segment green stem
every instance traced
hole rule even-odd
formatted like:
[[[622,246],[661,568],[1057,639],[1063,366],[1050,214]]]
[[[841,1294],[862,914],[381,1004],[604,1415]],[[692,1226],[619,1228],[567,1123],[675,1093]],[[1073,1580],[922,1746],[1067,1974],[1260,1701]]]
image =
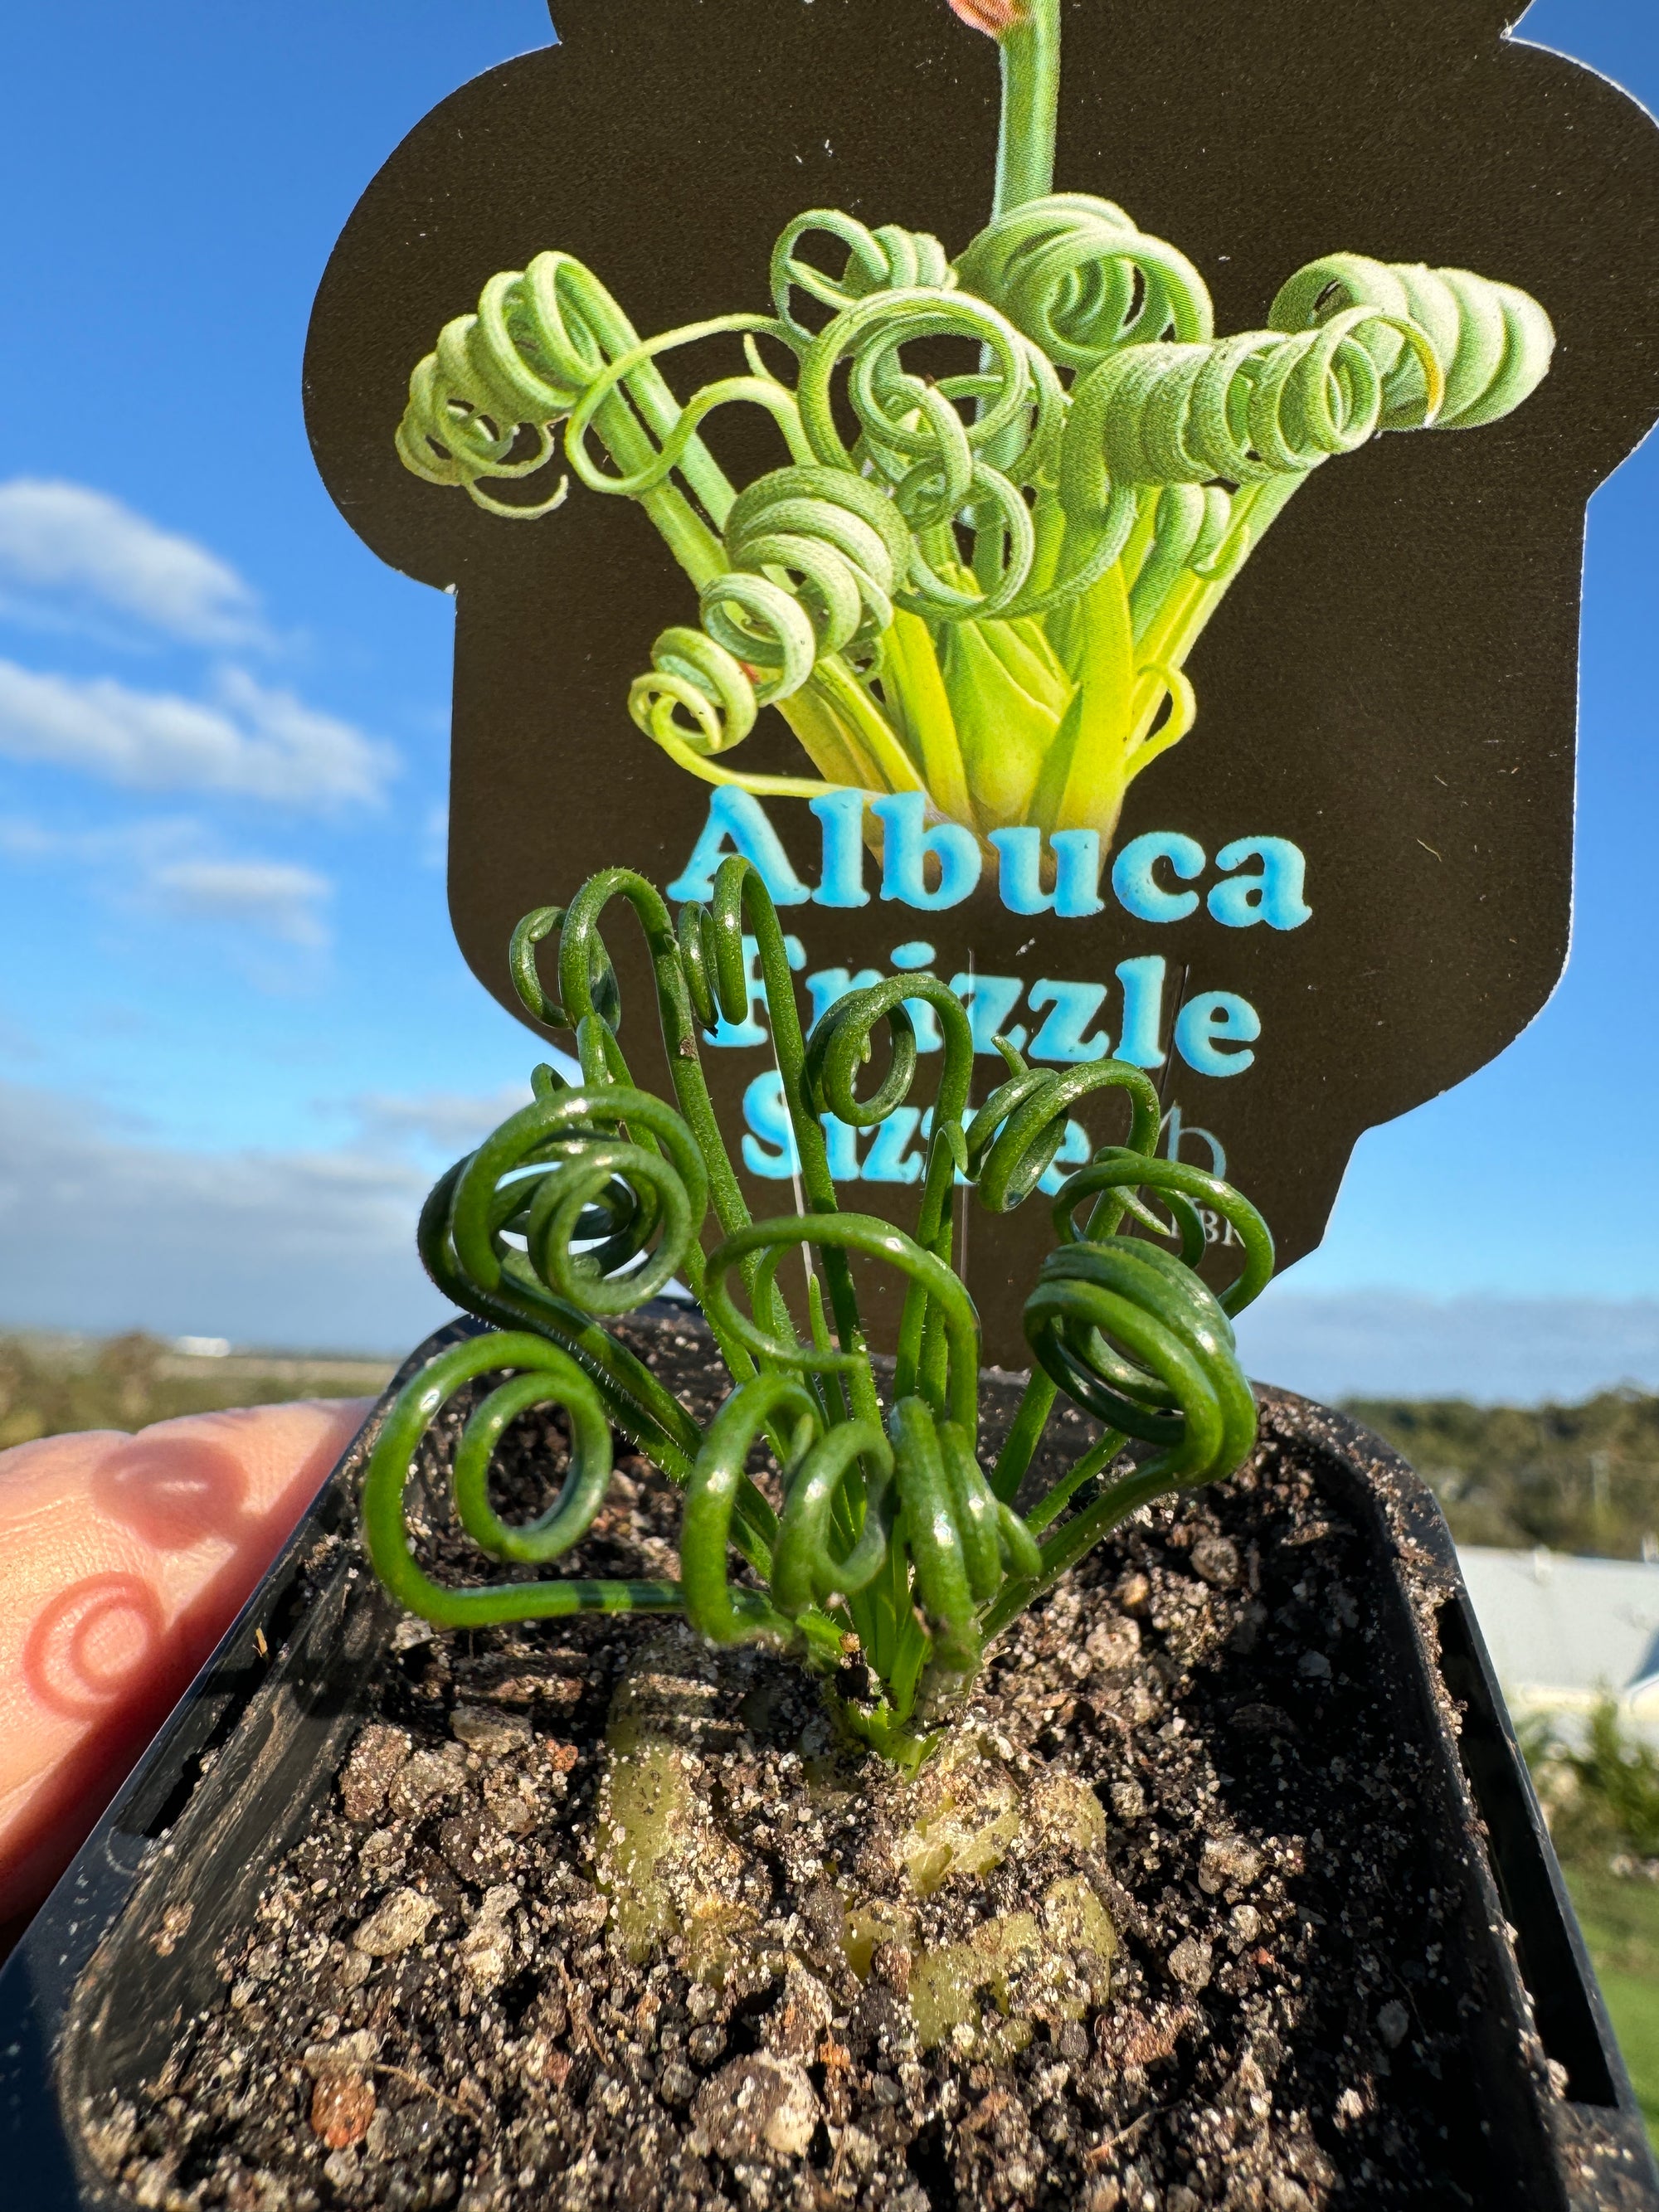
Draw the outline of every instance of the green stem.
[[[1308,473],[1287,473],[1249,486],[1236,495],[1230,533],[1217,557],[1222,574],[1212,579],[1185,569],[1166,594],[1136,646],[1137,665],[1182,668],[1241,568],[1294,494],[1308,481]],[[1143,726],[1130,733],[1127,757],[1130,780],[1155,755],[1143,754],[1148,727]],[[1245,539],[1243,553],[1231,559],[1239,538]]]
[[[994,217],[1052,191],[1055,161],[1060,56],[1060,0],[1027,0],[1024,20],[1001,38],[1002,104]]]
[[[1044,1432],[1058,1394],[1055,1383],[1040,1367],[1035,1367],[1022,1396],[1016,1417],[990,1479],[993,1492],[1001,1502],[1012,1504]]]
[[[932,1751],[941,1741],[941,1731],[919,1731],[912,1726],[908,1708],[903,1713],[889,1703],[868,1711],[831,1693],[830,1705],[851,1737],[866,1745],[895,1766],[906,1781],[913,1781]]]
[[[648,358],[640,363],[629,380],[629,392],[610,389],[597,411],[594,426],[617,466],[629,474],[647,466],[657,451],[640,419],[664,441],[678,428],[682,410],[654,362]],[[699,588],[723,566],[720,541],[675,484],[666,481],[645,494],[640,501],[677,560]],[[718,526],[734,497],[732,486],[700,440],[695,440],[681,460],[681,468]],[[612,358],[639,348],[638,334],[603,288],[592,282],[592,296],[586,303],[598,343]]]
[[[1108,1430],[1094,1447],[1025,1515],[1025,1525],[1033,1534],[1039,1534],[1052,1524],[1076,1492],[1111,1462],[1127,1440],[1121,1431]]]

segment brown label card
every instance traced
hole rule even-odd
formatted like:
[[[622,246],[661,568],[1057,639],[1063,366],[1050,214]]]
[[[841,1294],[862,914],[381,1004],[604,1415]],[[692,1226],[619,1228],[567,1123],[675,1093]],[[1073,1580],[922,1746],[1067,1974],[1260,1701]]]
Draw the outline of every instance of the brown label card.
[[[1568,943],[1580,561],[1586,499],[1659,414],[1659,134],[1625,94],[1566,58],[1510,40],[1499,0],[559,0],[556,44],[465,85],[410,133],[363,196],[321,285],[306,365],[308,415],[321,471],[350,524],[388,562],[458,596],[450,890],[462,951],[505,1004],[513,925],[612,863],[639,868],[677,901],[705,896],[721,857],[746,854],[780,905],[806,1018],[860,981],[927,969],[969,1000],[985,1094],[1003,1074],[999,1032],[1037,1066],[1128,1059],[1159,1085],[1166,1152],[1224,1172],[1264,1211],[1286,1261],[1317,1243],[1357,1136],[1469,1074],[1519,1032],[1553,988]],[[793,1211],[791,1143],[758,985],[750,1019],[715,1034],[705,1061],[757,1213]],[[993,1358],[1024,1363],[1020,1306],[1053,1233],[1042,1199],[965,1227],[965,1269]],[[932,1018],[912,1103],[873,1133],[830,1132],[844,1202],[908,1223],[922,1168]],[[655,1024],[645,947],[621,910],[609,934],[635,1066]],[[1085,1100],[1048,1181],[1121,1132],[1121,1101]]]

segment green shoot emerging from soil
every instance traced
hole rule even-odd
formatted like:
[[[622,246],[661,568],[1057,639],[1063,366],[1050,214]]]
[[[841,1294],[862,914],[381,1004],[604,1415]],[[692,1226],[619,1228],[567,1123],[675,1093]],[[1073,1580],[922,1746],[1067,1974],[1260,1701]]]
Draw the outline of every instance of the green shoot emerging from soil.
[[[664,629],[629,696],[635,724],[690,774],[767,796],[917,792],[994,856],[1059,836],[1110,842],[1129,783],[1189,732],[1198,708],[1185,664],[1231,584],[1291,498],[1322,466],[1389,431],[1477,428],[1520,407],[1548,372],[1555,337],[1546,311],[1522,290],[1469,271],[1333,252],[1288,277],[1257,328],[1218,337],[1208,288],[1188,258],[1105,198],[1054,190],[1061,0],[951,0],[957,15],[1000,45],[1004,99],[993,219],[954,258],[935,236],[812,209],[787,225],[771,255],[771,312],[722,314],[644,339],[592,269],[561,250],[495,276],[415,370],[397,445],[405,466],[430,483],[462,487],[491,514],[533,519],[562,502],[568,480],[537,504],[500,495],[562,455],[586,489],[638,502],[696,590],[696,617]],[[777,427],[781,465],[739,490],[704,438],[709,418],[731,407],[762,410]],[[791,726],[817,776],[744,773],[728,762],[769,705]],[[714,344],[732,347],[734,372],[702,382],[683,405],[664,374],[668,356]]]
[[[643,877],[616,868],[590,878],[569,908],[537,911],[514,933],[512,966],[521,999],[538,1020],[574,1033],[582,1080],[538,1068],[534,1099],[440,1180],[422,1217],[422,1256],[444,1292],[501,1330],[441,1352],[402,1392],[373,1453],[363,1501],[369,1553],[388,1589],[411,1610],[449,1628],[594,1610],[678,1612],[716,1643],[770,1635],[828,1676],[861,1656],[872,1693],[839,1700],[847,1724],[902,1767],[926,1756],[930,1723],[973,1680],[987,1642],[1142,1503],[1232,1473],[1253,1446],[1256,1413],[1229,1322],[1269,1280],[1273,1248],[1261,1217],[1230,1186],[1188,1164],[1155,1157],[1160,1103],[1143,1071],[1109,1059],[1059,1073],[1030,1068],[1004,1042],[1005,1078],[975,1112],[968,1103],[975,1042],[964,1004],[932,974],[906,974],[846,994],[803,1036],[782,929],[759,874],[737,856],[718,871],[710,906],[671,910]],[[471,1538],[498,1559],[546,1565],[574,1547],[599,1511],[618,1432],[685,1490],[678,1582],[526,1581],[445,1588],[416,1562],[404,1521],[404,1492],[423,1437],[453,1396],[487,1376],[498,1378],[467,1420],[453,1459],[456,1511]],[[966,1184],[993,1214],[1021,1205],[1048,1175],[1072,1115],[1090,1093],[1123,1093],[1130,1127],[1060,1187],[1052,1206],[1059,1240],[1024,1309],[1034,1368],[1007,1440],[988,1469],[979,1448],[979,1320],[952,1261],[956,1188]],[[799,1162],[799,1211],[754,1221],[720,1133],[698,1050],[702,1032],[750,1012],[746,935],[757,950],[775,1055]],[[918,1068],[914,1004],[930,1008],[944,1047],[914,1234],[837,1204],[827,1139],[836,1122],[871,1130],[902,1108]],[[603,1323],[642,1305],[678,1276],[699,1300],[734,1385],[705,1430]],[[618,1043],[619,994],[599,925],[612,899],[629,907],[647,936],[675,1104],[637,1086]],[[572,1445],[562,1492],[540,1519],[510,1524],[489,1501],[491,1455],[514,1419],[547,1405],[564,1409]],[[1105,1425],[1106,1433],[1040,1500],[1015,1508],[1060,1390]],[[854,1262],[896,1269],[907,1284],[896,1364],[884,1394],[861,1323]],[[1206,1244],[1200,1208],[1232,1227],[1244,1264],[1218,1297],[1194,1273]],[[792,1314],[779,1271],[792,1253],[804,1257],[805,1316]],[[888,1064],[866,1098],[856,1086],[884,1030]],[[557,946],[557,998],[541,981],[538,948]],[[776,1478],[771,1499],[749,1471],[769,1455]],[[1150,1447],[1125,1472],[1113,1466],[1129,1438]]]

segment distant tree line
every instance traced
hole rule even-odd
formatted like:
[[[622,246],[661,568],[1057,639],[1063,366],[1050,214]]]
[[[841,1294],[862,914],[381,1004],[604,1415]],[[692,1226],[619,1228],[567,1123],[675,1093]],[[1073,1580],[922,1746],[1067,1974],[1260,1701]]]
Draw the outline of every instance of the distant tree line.
[[[1565,1553],[1629,1558],[1659,1557],[1659,1397],[1620,1389],[1600,1394],[1580,1404],[1484,1407],[1463,1401],[1350,1400],[1344,1409],[1396,1446],[1434,1490],[1459,1543],[1527,1548],[1543,1546]]]
[[[0,1449],[51,1435],[90,1429],[134,1431],[184,1414],[305,1398],[373,1395],[380,1386],[370,1370],[330,1374],[325,1364],[256,1354],[227,1361],[179,1357],[166,1340],[133,1331],[103,1340],[0,1334]]]
[[[1578,1405],[1487,1407],[1457,1400],[1353,1399],[1344,1409],[1395,1445],[1434,1490],[1458,1542],[1630,1558],[1659,1554],[1659,1397],[1623,1389],[1602,1393]],[[99,1340],[0,1334],[0,1447],[88,1427],[135,1431],[156,1421],[225,1407],[371,1392],[379,1382],[361,1370],[336,1376],[271,1354],[268,1369],[256,1352],[227,1362],[181,1358],[160,1337],[137,1332]]]

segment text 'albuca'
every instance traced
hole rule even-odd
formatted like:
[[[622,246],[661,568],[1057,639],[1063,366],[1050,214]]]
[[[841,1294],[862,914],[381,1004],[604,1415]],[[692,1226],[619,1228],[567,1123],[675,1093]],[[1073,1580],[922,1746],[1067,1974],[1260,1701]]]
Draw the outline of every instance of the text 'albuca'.
[[[858,908],[872,902],[864,824],[866,811],[881,826],[878,896],[923,912],[942,912],[963,903],[981,886],[988,860],[979,840],[958,823],[927,820],[927,801],[920,791],[871,796],[854,789],[832,790],[809,802],[820,830],[820,865],[816,884],[802,879],[758,798],[736,787],[719,787],[711,793],[707,817],[686,866],[666,890],[677,900],[707,900],[720,860],[736,853],[752,862],[776,905]],[[1264,835],[1233,838],[1213,856],[1218,878],[1203,893],[1194,888],[1211,866],[1203,845],[1184,833],[1152,830],[1127,842],[1112,864],[1109,884],[1118,906],[1134,918],[1152,923],[1176,923],[1204,908],[1223,927],[1293,930],[1310,921],[1304,854],[1290,839]],[[1082,918],[1103,912],[1101,840],[1093,830],[1041,830],[1029,826],[990,831],[1000,903],[1014,915]]]

